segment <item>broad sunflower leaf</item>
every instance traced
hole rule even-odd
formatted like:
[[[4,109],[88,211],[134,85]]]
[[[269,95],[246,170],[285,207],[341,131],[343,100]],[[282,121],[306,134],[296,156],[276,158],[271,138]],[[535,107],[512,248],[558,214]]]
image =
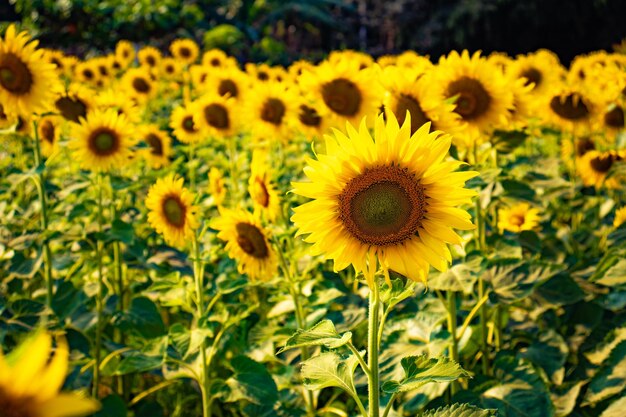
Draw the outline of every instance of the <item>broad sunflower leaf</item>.
[[[392,308],[399,303],[408,298],[414,296],[416,283],[410,280],[398,278],[391,280],[391,287],[385,284],[381,290],[381,300],[386,304],[388,304],[388,308]]]
[[[465,294],[471,294],[473,291],[474,285],[478,279],[477,275],[480,270],[481,258],[474,258],[473,260],[455,265],[450,268],[446,271],[438,274],[428,280],[428,287],[435,290],[446,291],[462,292]]]
[[[423,413],[420,417],[497,417],[497,411],[492,409],[481,409],[472,405],[466,404],[455,404],[443,407]]]
[[[614,402],[606,409],[604,411],[599,417],[624,417],[624,410],[626,410],[626,396],[625,396]]]
[[[280,349],[278,353],[282,353],[286,350],[296,348],[307,346],[324,346],[333,349],[344,345],[350,341],[352,336],[352,332],[347,332],[341,335],[337,332],[332,321],[328,320],[323,320],[307,330],[300,329],[288,339],[284,347]]]
[[[626,284],[626,259],[619,259],[616,263],[611,266],[606,270],[603,275],[594,281],[597,284],[613,287],[621,285]]]
[[[594,404],[620,393],[626,386],[626,341],[622,341],[612,350],[609,357],[590,381],[584,400],[583,405]]]
[[[433,358],[429,358],[424,355],[406,357],[402,359],[401,364],[406,376],[401,381],[388,381],[382,384],[382,390],[388,393],[407,392],[418,388],[430,382],[446,382],[453,381],[461,377],[468,377],[469,375],[459,364],[445,357]]]
[[[550,394],[553,403],[555,407],[555,417],[565,417],[570,415],[575,407],[580,390],[585,383],[584,381],[565,383],[561,385],[553,387]]]
[[[335,352],[326,352],[307,360],[303,362],[301,372],[303,378],[304,386],[310,390],[318,390],[329,387],[337,387],[342,389],[353,396],[357,396],[354,381],[354,372],[358,363],[356,356],[352,354],[348,355],[341,355]]]
[[[278,400],[278,390],[275,382],[265,366],[245,356],[237,356],[230,363],[235,374],[225,382],[231,390],[226,401],[233,402],[244,399],[256,404],[272,404]]]

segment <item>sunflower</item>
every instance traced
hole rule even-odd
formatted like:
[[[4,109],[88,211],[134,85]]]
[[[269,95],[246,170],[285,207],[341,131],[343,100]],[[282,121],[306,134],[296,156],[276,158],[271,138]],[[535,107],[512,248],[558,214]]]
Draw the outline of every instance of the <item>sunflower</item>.
[[[397,57],[396,64],[397,67],[405,69],[409,69],[419,74],[422,74],[432,69],[433,69],[434,65],[427,56],[422,56],[413,51],[405,51]]]
[[[247,120],[249,129],[254,138],[261,140],[280,140],[285,141],[290,137],[291,127],[288,122],[289,118],[297,111],[298,97],[293,87],[283,83],[268,82],[255,85],[248,98],[245,103],[246,107],[243,119]]]
[[[16,117],[15,129],[15,133],[19,134],[23,136],[32,136],[33,132],[33,124],[31,116],[20,116],[22,115]]]
[[[175,59],[171,57],[167,57],[162,59],[160,66],[160,74],[164,77],[162,78],[170,80],[173,79],[178,79],[182,72],[182,67],[180,63]]]
[[[147,196],[145,204],[149,211],[148,216],[148,221],[157,232],[163,235],[166,242],[171,245],[179,246],[183,246],[192,238],[199,224],[196,212],[198,208],[193,205],[194,195],[187,189],[183,187],[184,179],[178,177],[173,174],[171,174],[162,179],[158,179],[156,183],[152,185]]]
[[[103,83],[100,85],[105,85],[111,82],[114,72],[112,65],[113,63],[113,58],[110,56],[104,56],[93,59],[93,64],[97,71],[99,75],[99,80]]]
[[[137,57],[139,62],[141,66],[146,66],[146,67],[154,69],[159,67],[162,56],[161,52],[157,49],[150,46],[146,46],[137,52]]]
[[[108,171],[113,168],[124,167],[132,153],[131,147],[135,144],[134,129],[132,125],[124,115],[120,115],[115,111],[111,109],[105,111],[95,110],[80,120],[80,124],[74,124],[72,128],[72,139],[69,145],[73,150],[75,158],[80,162],[82,169],[97,171]]]
[[[47,61],[42,50],[36,50],[37,42],[31,40],[26,32],[16,33],[15,25],[10,25],[5,34],[4,39],[0,38],[0,100],[3,104],[5,111],[26,116],[35,113],[41,113],[47,111],[52,104],[56,92],[60,86],[54,65]]]
[[[157,87],[148,70],[144,68],[134,68],[127,71],[122,78],[122,84],[126,92],[128,92],[129,96],[136,99],[142,103],[147,101],[156,94]]]
[[[308,139],[319,138],[329,129],[329,117],[325,112],[325,108],[319,101],[313,100],[309,100],[301,96],[300,98],[297,112],[291,115],[291,125]]]
[[[575,134],[585,133],[589,130],[596,114],[599,108],[598,104],[588,96],[582,88],[570,87],[564,85],[554,86],[551,93],[547,94],[542,101],[541,111],[547,122],[565,131],[571,132]]]
[[[391,113],[386,122],[381,115],[376,120],[373,139],[363,120],[358,131],[350,124],[346,125],[347,136],[334,129],[334,137],[326,136],[326,153],[310,161],[303,172],[312,182],[294,183],[294,193],[314,199],[294,209],[292,220],[299,229],[298,234],[307,234],[305,241],[313,243],[311,251],[334,260],[335,270],[341,270],[351,264],[372,283],[377,259],[385,272],[391,269],[412,279],[426,281],[430,264],[439,270],[445,270],[452,258],[446,243],[459,244],[463,241],[452,229],[470,230],[474,228],[469,214],[456,206],[470,203],[476,192],[463,188],[465,181],[477,175],[476,171],[454,172],[463,163],[445,159],[451,144],[451,137],[438,131],[429,133],[428,122],[411,135],[410,116],[400,128],[395,117]]]
[[[201,91],[206,91],[208,82],[213,74],[211,74],[212,70],[211,69],[202,65],[191,65],[188,70],[194,90]]]
[[[487,58],[488,61],[493,64],[497,67],[504,73],[506,73],[509,67],[513,64],[514,60],[510,56],[505,53],[497,52],[492,52]]]
[[[366,53],[358,51],[350,50],[341,50],[337,51],[333,51],[329,54],[328,58],[328,62],[334,65],[345,63],[349,63],[349,65],[353,65],[359,70],[365,69],[371,67],[374,63],[373,57]]]
[[[196,143],[203,139],[205,135],[198,127],[194,121],[194,110],[190,107],[177,107],[172,112],[170,119],[170,126],[173,130],[174,134],[178,140],[184,143]]]
[[[524,79],[525,85],[531,86],[530,90],[532,94],[536,96],[545,94],[550,90],[552,86],[559,83],[564,71],[553,54],[544,50],[526,55],[519,55],[506,69],[507,76],[513,79]]]
[[[626,206],[616,210],[614,220],[613,226],[616,228],[620,226],[624,223],[626,222]]]
[[[623,182],[619,180],[616,175],[608,176],[614,170],[617,164],[623,164],[624,158],[624,152],[614,151],[601,152],[596,150],[592,150],[585,153],[581,158],[577,159],[576,164],[578,172],[586,186],[593,186],[597,189],[604,187],[610,189],[614,189],[619,188]]]
[[[271,68],[269,65],[262,63],[263,64],[246,63],[245,68],[246,72],[253,81],[255,79],[263,83],[271,81],[271,77],[272,73]]]
[[[78,62],[74,70],[77,81],[84,83],[93,85],[97,85],[99,78],[99,73],[95,67],[93,61],[89,60],[90,61]]]
[[[292,81],[298,83],[299,78],[304,72],[313,71],[316,65],[307,60],[299,60],[292,63],[288,68],[288,72],[291,76]]]
[[[533,89],[533,85],[527,83],[525,78],[512,78],[509,83],[511,89],[513,93],[513,106],[509,111],[510,117],[509,128],[517,129],[521,129],[527,126],[534,114],[534,102],[531,95]]]
[[[16,123],[16,117],[13,115],[9,115],[4,111],[4,107],[0,102],[0,130],[2,130],[8,128],[12,126]]]
[[[47,157],[51,156],[55,152],[59,149],[59,140],[61,132],[61,122],[58,116],[53,116],[49,115],[41,118],[37,126],[38,137],[40,141],[42,154]]]
[[[254,205],[255,211],[265,216],[270,221],[274,221],[279,215],[281,210],[280,201],[277,190],[271,180],[271,171],[268,166],[267,156],[267,152],[258,149],[253,152],[251,167],[251,173],[248,184],[248,190]]]
[[[150,163],[153,168],[159,168],[169,164],[169,157],[171,153],[171,139],[167,133],[159,129],[157,125],[152,124],[140,126],[137,130],[139,134],[139,138],[145,142],[149,147],[143,151],[144,158]]]
[[[365,116],[376,116],[382,101],[382,90],[375,78],[375,73],[370,69],[359,69],[359,61],[347,59],[343,60],[339,59],[336,63],[330,60],[322,63],[310,72],[306,72],[299,78],[299,84],[302,90],[310,92],[314,98],[319,100],[326,108],[329,115],[333,117],[333,126],[343,126],[347,120],[355,125]]]
[[[216,94],[207,94],[192,104],[192,111],[194,114],[194,121],[195,125],[212,137],[226,138],[234,135],[237,131],[238,122],[235,116],[234,99],[227,97],[223,97]]]
[[[185,65],[189,65],[194,63],[197,59],[199,54],[199,49],[197,44],[193,40],[189,39],[177,39],[170,44],[169,49],[173,57],[180,61]]]
[[[216,167],[211,167],[208,175],[209,183],[209,192],[212,197],[214,202],[216,206],[221,207],[225,199],[227,191],[222,172]]]
[[[131,98],[127,92],[117,89],[109,88],[108,89],[100,91],[95,98],[96,107],[102,110],[111,109],[115,110],[118,114],[123,115],[132,123],[138,123],[141,118],[141,110],[134,99]]]
[[[508,208],[502,208],[498,210],[498,227],[502,233],[505,230],[517,233],[528,230],[533,230],[539,225],[539,210],[536,208],[531,208],[528,203],[520,203]]]
[[[64,338],[57,338],[56,349],[52,349],[52,337],[44,331],[39,331],[29,337],[5,357],[0,350],[0,408],[3,416],[30,417],[76,417],[90,415],[101,407],[97,401],[83,396],[77,393],[63,393],[59,392],[63,385],[68,369],[69,348]]]
[[[203,53],[202,60],[202,65],[208,67],[216,69],[223,69],[237,67],[237,62],[235,58],[229,56],[223,51],[219,49],[211,49]]]
[[[562,138],[561,145],[561,158],[569,169],[573,169],[575,166],[575,161],[582,157],[588,152],[596,149],[596,145],[591,136],[583,136],[581,137],[576,137]]]
[[[625,112],[625,107],[618,101],[614,101],[601,107],[603,110],[597,113],[595,118],[596,128],[604,133],[605,137],[609,139],[614,140],[618,134],[622,132],[626,129]]]
[[[439,130],[452,134],[461,128],[460,116],[454,112],[455,105],[438,99],[432,93],[430,87],[431,83],[430,76],[419,76],[413,70],[403,70],[394,66],[390,66],[383,69],[380,79],[386,89],[384,101],[384,110],[386,115],[393,113],[397,119],[399,124],[403,123],[408,110],[411,116],[412,135],[424,124],[430,121],[432,130]]]
[[[466,50],[460,54],[454,51],[447,56],[440,59],[436,72],[438,79],[436,92],[442,100],[454,99],[456,112],[466,124],[466,136],[472,140],[482,133],[488,132],[497,127],[505,126],[513,108],[513,95],[502,72],[492,63],[480,55],[479,51],[470,56]]]
[[[268,281],[273,278],[277,270],[277,256],[269,242],[268,233],[261,225],[257,218],[249,212],[242,210],[231,210],[222,208],[220,212],[220,217],[211,222],[211,227],[219,232],[216,237],[226,242],[226,249],[230,258],[237,260],[239,272],[247,274],[251,280],[257,280]]]
[[[86,117],[89,111],[93,110],[95,106],[93,98],[94,92],[90,89],[79,83],[71,83],[66,91],[58,95],[54,103],[55,108],[65,120],[72,122],[78,123],[80,118]]]
[[[249,81],[248,75],[235,67],[234,67],[212,72],[211,75],[207,81],[207,91],[218,94],[224,97],[231,97],[243,104],[246,91],[248,89]]]
[[[67,61],[66,57],[63,51],[54,49],[44,49],[44,56],[47,61],[51,64],[55,65],[58,75],[64,75],[68,73],[68,68],[66,67]]]
[[[136,54],[135,49],[133,45],[130,41],[125,40],[121,40],[117,42],[115,49],[115,55],[119,60],[122,64],[124,68],[129,66],[134,59]]]

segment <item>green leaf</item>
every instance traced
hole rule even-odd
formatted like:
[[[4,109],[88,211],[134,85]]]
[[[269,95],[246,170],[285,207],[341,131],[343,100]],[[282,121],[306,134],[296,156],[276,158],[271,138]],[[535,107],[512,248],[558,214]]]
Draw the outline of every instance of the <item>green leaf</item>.
[[[462,292],[465,294],[471,294],[473,291],[474,285],[478,279],[477,275],[481,268],[481,258],[475,258],[470,261],[455,265],[448,269],[447,271],[437,274],[432,278],[429,277],[428,283],[428,287],[435,290],[446,291]]]
[[[532,202],[535,196],[535,192],[528,184],[515,180],[506,179],[501,181],[502,186],[504,190],[503,197],[508,197],[517,200],[524,200]]]
[[[352,332],[347,332],[341,335],[337,332],[332,321],[328,320],[323,320],[307,330],[300,329],[288,339],[285,345],[278,353],[282,353],[286,350],[296,348],[307,346],[324,346],[333,349],[344,345],[350,341],[352,336]]]
[[[497,413],[496,410],[486,410],[467,404],[454,404],[444,407],[443,407],[423,413],[420,417],[497,417]]]
[[[524,131],[515,130],[511,131],[504,131],[496,130],[493,135],[491,141],[492,145],[496,148],[498,152],[502,154],[506,154],[510,153],[514,150],[524,142],[529,135]]]
[[[131,302],[130,308],[117,319],[115,324],[123,331],[133,331],[146,338],[152,338],[164,335],[166,331],[162,318],[157,307],[152,300],[146,297],[136,297]]]
[[[124,400],[119,396],[115,394],[111,394],[101,400],[101,409],[92,416],[97,417],[112,417],[127,416],[127,409]]]
[[[274,404],[278,399],[278,390],[275,382],[267,370],[265,366],[245,356],[236,356],[230,363],[235,374],[225,382],[231,390],[226,401],[233,402],[244,399],[256,404]]]
[[[401,361],[401,364],[406,376],[400,381],[388,381],[382,384],[382,391],[389,393],[407,392],[418,388],[430,382],[446,382],[453,381],[461,377],[468,377],[469,375],[459,364],[445,357],[433,358],[429,358],[425,355],[404,357]]]
[[[392,308],[399,303],[415,294],[415,289],[416,283],[411,280],[399,278],[391,280],[391,286],[384,285],[381,290],[381,299],[383,303],[388,304],[388,308]]]
[[[597,277],[594,273],[595,282],[598,284],[613,287],[621,285],[626,284],[626,259],[620,259],[613,265],[608,268],[601,277]]]
[[[554,387],[553,388],[550,395],[555,408],[555,417],[565,417],[570,415],[575,407],[578,396],[582,386],[586,383],[583,381],[567,383]]]
[[[492,284],[497,301],[507,304],[513,303],[527,297],[533,292],[534,288],[553,276],[565,269],[565,265],[560,265],[541,262],[512,262],[508,260],[488,270],[484,276],[484,279]]]
[[[599,417],[624,417],[624,410],[626,410],[626,396],[625,396],[614,402],[606,409],[604,411]]]
[[[540,334],[529,347],[521,351],[519,355],[521,357],[526,358],[543,369],[554,384],[558,385],[562,384],[564,376],[565,370],[564,366],[569,352],[568,346],[560,335],[553,330],[549,330]]]
[[[353,396],[357,396],[354,381],[354,372],[358,363],[357,357],[353,354],[345,355],[341,355],[335,352],[326,352],[302,362],[301,372],[304,385],[308,390],[318,390],[329,387],[337,387],[342,389]]]
[[[133,226],[119,219],[115,219],[112,224],[110,229],[108,232],[108,241],[118,241],[122,242],[126,244],[130,244],[133,240],[134,234]]]
[[[598,371],[590,381],[584,400],[583,405],[595,404],[621,392],[626,386],[626,341],[622,341],[612,350],[608,360],[604,362]]]

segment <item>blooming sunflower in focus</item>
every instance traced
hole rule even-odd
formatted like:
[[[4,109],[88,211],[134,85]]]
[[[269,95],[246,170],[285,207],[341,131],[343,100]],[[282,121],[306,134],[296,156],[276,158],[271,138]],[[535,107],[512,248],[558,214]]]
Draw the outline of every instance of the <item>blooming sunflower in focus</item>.
[[[373,139],[363,120],[358,131],[349,123],[346,128],[347,136],[335,129],[333,136],[326,136],[326,154],[309,161],[304,171],[310,182],[294,183],[294,193],[314,199],[294,209],[292,220],[299,229],[298,234],[308,235],[304,240],[312,244],[311,252],[334,260],[335,270],[341,270],[352,264],[372,285],[378,262],[384,271],[393,270],[415,281],[426,281],[430,265],[441,271],[446,270],[451,257],[447,244],[461,244],[462,240],[453,229],[469,230],[474,228],[469,214],[458,206],[471,203],[474,191],[463,188],[465,181],[478,174],[471,171],[455,172],[462,162],[446,159],[451,143],[451,137],[438,131],[429,133],[430,125],[426,123],[411,136],[410,116],[400,128],[395,117],[391,114],[386,121],[380,115],[376,121]]]
[[[197,60],[199,53],[199,49],[197,44],[193,40],[189,39],[177,39],[170,44],[169,48],[172,56],[181,62],[185,65],[189,65],[193,63]]]
[[[488,132],[497,127],[505,126],[510,115],[509,111],[513,108],[513,95],[501,70],[477,52],[471,56],[466,50],[459,54],[455,51],[440,59],[436,72],[438,79],[437,86],[439,96],[443,99],[455,99],[455,111],[466,124],[467,136],[472,139],[476,138],[481,132]]]
[[[283,83],[268,82],[256,85],[247,98],[244,120],[248,122],[248,127],[255,139],[262,140],[280,140],[285,141],[290,137],[291,127],[288,122],[290,116],[296,112],[299,98],[293,87]]]
[[[62,126],[58,116],[51,116],[49,115],[42,117],[37,125],[37,131],[41,146],[41,151],[44,156],[48,157],[50,156],[59,149],[59,142]]]
[[[255,150],[253,154],[251,165],[251,173],[248,184],[248,190],[254,205],[255,210],[262,214],[270,221],[274,221],[280,213],[281,208],[277,190],[271,180],[271,172],[268,166],[267,153],[261,150]]]
[[[615,215],[613,226],[616,228],[620,226],[626,222],[626,206],[616,210]]]
[[[202,130],[204,130],[209,136],[222,138],[231,136],[237,132],[238,121],[235,115],[234,99],[220,96],[216,94],[208,94],[193,103],[194,123]]]
[[[502,208],[498,210],[498,227],[502,233],[505,230],[517,233],[523,231],[535,229],[539,223],[539,210],[535,208],[531,208],[529,204],[525,203],[520,203],[508,208]]]
[[[220,207],[223,203],[226,196],[226,188],[223,176],[221,171],[217,167],[212,167],[209,172],[208,176],[209,182],[209,194],[213,197],[213,201],[216,206]]]
[[[141,66],[145,66],[149,68],[154,69],[159,67],[162,56],[161,52],[157,49],[150,46],[146,46],[137,52],[137,57],[139,62]]]
[[[586,153],[576,161],[576,166],[585,186],[593,186],[598,189],[603,187],[611,189],[615,189],[620,187],[622,183],[615,175],[608,177],[611,170],[615,168],[616,164],[624,163],[624,151],[612,151],[602,152],[593,150]]]
[[[143,151],[143,155],[153,168],[159,168],[169,164],[169,157],[171,153],[171,140],[167,133],[159,129],[158,125],[151,124],[149,125],[145,125],[138,128],[139,138],[145,142],[150,147]]]
[[[131,148],[135,142],[134,130],[133,126],[124,115],[120,115],[115,111],[111,109],[104,111],[96,110],[88,114],[86,118],[81,119],[80,124],[72,125],[72,139],[69,144],[76,158],[80,162],[82,169],[97,171],[108,171],[113,168],[122,167],[127,163],[128,159],[132,154]]]
[[[178,107],[173,110],[170,119],[170,126],[173,130],[174,134],[178,140],[184,143],[196,143],[204,138],[204,134],[198,127],[194,121],[194,112],[192,106],[187,107]]]
[[[327,112],[333,119],[333,126],[343,126],[347,120],[354,125],[358,124],[364,116],[370,116],[369,120],[373,120],[382,102],[382,89],[376,79],[374,71],[368,68],[360,69],[358,61],[339,59],[336,64],[329,60],[320,64],[311,71],[305,72],[299,79],[299,84],[302,90],[309,93],[326,107]]]
[[[276,274],[277,268],[277,256],[269,242],[268,233],[261,225],[257,218],[247,211],[238,210],[220,209],[220,217],[211,222],[211,227],[219,232],[217,237],[226,242],[226,250],[231,258],[237,261],[239,272],[247,274],[251,280],[269,281]]]
[[[183,246],[194,237],[192,236],[199,225],[196,212],[198,208],[193,205],[194,199],[194,195],[187,189],[183,187],[184,179],[179,178],[172,174],[166,177],[158,180],[150,189],[145,204],[149,211],[148,216],[148,221],[157,232],[163,235],[166,242],[171,245],[178,246]]]
[[[95,93],[90,89],[79,83],[71,83],[66,91],[58,95],[54,103],[56,109],[64,119],[71,122],[78,123],[80,118],[86,117],[89,111],[95,108],[93,97]]]
[[[0,350],[0,411],[3,416],[30,417],[77,417],[89,415],[97,411],[100,407],[99,402],[76,393],[63,393],[59,392],[63,386],[68,368],[69,349],[65,340],[60,337],[57,341],[56,349],[52,349],[52,338],[46,332],[40,331],[31,336],[5,357]]]
[[[45,58],[43,50],[37,50],[37,41],[32,41],[26,32],[16,33],[15,25],[10,25],[5,34],[4,39],[0,38],[0,101],[3,105],[5,112],[27,116],[34,113],[39,113],[47,111],[53,102],[56,92],[60,86],[54,64],[49,63]]]

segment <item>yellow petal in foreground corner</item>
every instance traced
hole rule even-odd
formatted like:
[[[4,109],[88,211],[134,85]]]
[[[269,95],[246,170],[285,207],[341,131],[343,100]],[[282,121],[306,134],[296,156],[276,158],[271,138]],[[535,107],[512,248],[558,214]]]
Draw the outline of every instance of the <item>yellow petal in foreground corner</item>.
[[[44,331],[40,331],[31,336],[5,357],[0,351],[0,414],[9,416],[32,417],[79,417],[91,414],[99,409],[100,405],[96,400],[85,397],[77,393],[59,393],[66,377],[69,351],[66,341],[62,338],[57,340],[56,349],[52,348],[52,337]]]

